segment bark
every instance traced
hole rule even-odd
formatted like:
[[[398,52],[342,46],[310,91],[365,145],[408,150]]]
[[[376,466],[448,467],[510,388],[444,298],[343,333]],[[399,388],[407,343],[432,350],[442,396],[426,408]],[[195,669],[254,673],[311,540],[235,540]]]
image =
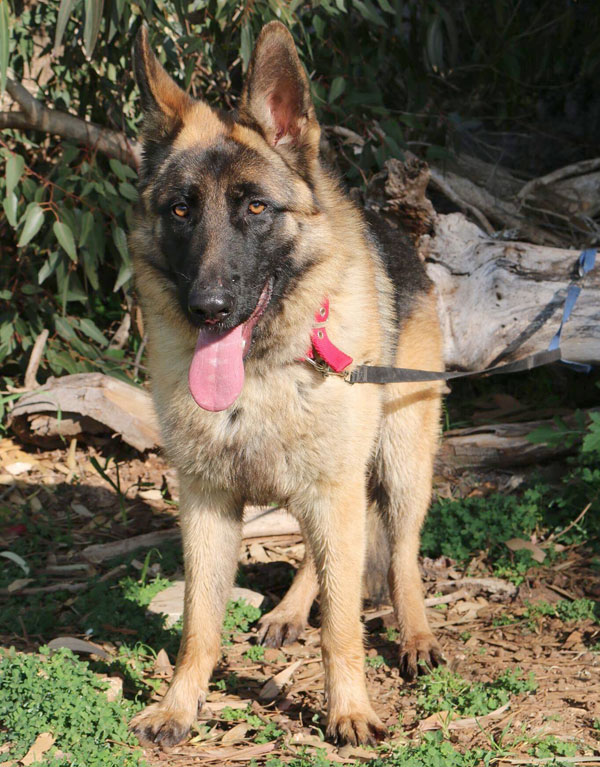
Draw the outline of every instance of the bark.
[[[596,267],[581,280],[576,271],[579,251],[538,246],[523,242],[507,242],[490,238],[461,214],[440,215],[435,219],[434,234],[420,238],[419,250],[427,265],[428,273],[435,285],[444,340],[444,360],[448,369],[477,370],[493,364],[515,360],[546,348],[559,327],[568,286],[573,282],[581,284],[582,290],[571,316],[563,330],[561,344],[564,358],[572,361],[597,363],[600,359],[600,268]]]

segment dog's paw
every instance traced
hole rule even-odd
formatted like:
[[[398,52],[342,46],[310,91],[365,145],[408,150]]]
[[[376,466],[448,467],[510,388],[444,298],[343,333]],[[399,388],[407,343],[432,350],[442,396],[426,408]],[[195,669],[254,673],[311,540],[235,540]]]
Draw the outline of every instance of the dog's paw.
[[[350,743],[355,746],[362,745],[375,745],[386,737],[387,729],[371,708],[363,711],[356,711],[351,713],[335,715],[330,713],[328,718],[327,737],[340,744]]]
[[[281,647],[295,642],[302,633],[305,627],[305,622],[296,617],[287,616],[278,616],[275,610],[261,618],[258,625],[258,632],[257,636],[259,644],[269,647]]]
[[[421,675],[445,663],[445,659],[441,649],[433,634],[428,633],[416,635],[408,640],[404,641],[400,649],[399,662],[400,674],[405,681],[414,681],[417,675]]]
[[[129,729],[135,734],[142,745],[150,745],[155,744],[168,747],[181,742],[187,737],[194,720],[187,712],[174,710],[160,704],[152,704],[136,715],[129,724]]]

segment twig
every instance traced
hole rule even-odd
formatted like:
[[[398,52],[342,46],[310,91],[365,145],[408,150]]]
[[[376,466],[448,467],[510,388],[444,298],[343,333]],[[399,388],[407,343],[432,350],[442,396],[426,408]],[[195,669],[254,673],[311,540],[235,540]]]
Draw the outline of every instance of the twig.
[[[556,585],[548,582],[549,583],[545,583],[546,587],[554,591],[560,595],[572,601],[576,601],[576,597],[571,594],[567,591]]]
[[[519,758],[499,757],[494,761],[499,764],[504,763],[519,765],[534,765],[551,763],[556,765],[557,757],[555,756],[542,758],[525,757]],[[562,756],[557,758],[560,763],[596,765],[600,765],[600,758],[597,756],[586,756],[566,757]]]
[[[124,315],[122,321],[112,337],[108,349],[122,349],[129,337],[129,333],[131,325],[131,315],[128,310]]]
[[[136,353],[133,370],[133,374],[134,380],[138,378],[139,369],[141,360],[147,341],[147,337],[145,334]]]
[[[446,604],[469,597],[470,593],[465,589],[461,589],[456,592],[437,597],[431,597],[424,600],[426,608],[442,604]]]
[[[449,580],[437,582],[437,586],[440,590],[460,586],[463,590],[467,590],[470,595],[483,591],[493,594],[499,594],[503,596],[510,597],[515,595],[517,591],[516,585],[499,578],[491,578],[464,577],[457,580]]]
[[[25,374],[24,385],[26,390],[31,390],[37,388],[38,384],[36,378],[43,354],[44,349],[50,332],[45,328],[37,337],[32,350]]]
[[[591,501],[576,518],[563,530],[558,533],[553,533],[547,538],[547,542],[550,542],[556,540],[565,534],[573,527],[581,521],[587,512],[591,508]]]

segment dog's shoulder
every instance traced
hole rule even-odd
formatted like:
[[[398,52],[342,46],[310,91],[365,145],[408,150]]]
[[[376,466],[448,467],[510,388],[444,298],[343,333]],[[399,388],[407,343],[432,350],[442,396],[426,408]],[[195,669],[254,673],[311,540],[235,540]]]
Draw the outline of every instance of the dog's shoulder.
[[[365,217],[372,244],[378,256],[393,287],[394,303],[397,326],[411,314],[414,304],[420,297],[429,293],[432,287],[431,281],[427,275],[425,267],[408,236],[402,229],[394,227],[382,217],[370,211],[365,211]]]

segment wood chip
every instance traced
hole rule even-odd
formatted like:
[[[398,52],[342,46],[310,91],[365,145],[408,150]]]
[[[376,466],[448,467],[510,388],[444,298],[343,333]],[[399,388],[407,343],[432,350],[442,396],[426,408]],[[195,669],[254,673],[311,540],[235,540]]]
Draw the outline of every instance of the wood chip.
[[[249,729],[249,724],[246,722],[241,722],[231,729],[224,733],[221,739],[221,743],[224,745],[229,745],[244,740]]]
[[[260,563],[269,563],[271,559],[266,552],[264,547],[260,543],[254,542],[249,545],[249,553],[251,557],[255,560]]]
[[[161,491],[157,489],[147,489],[138,491],[138,496],[144,500],[153,501],[162,501],[163,497]]]
[[[104,675],[99,675],[103,680],[108,683],[108,688],[105,692],[106,697],[110,703],[111,702],[118,700],[122,697],[123,689],[123,680],[119,677],[111,677]]]
[[[538,545],[529,540],[515,538],[505,541],[505,545],[512,551],[517,551],[526,550],[530,552],[532,557],[536,562],[541,563],[546,559],[546,552]]]
[[[49,731],[38,735],[35,741],[27,753],[20,762],[25,767],[37,762],[41,762],[46,752],[51,748],[55,741],[54,737]]]
[[[30,472],[34,467],[33,463],[21,461],[18,461],[13,463],[9,464],[4,467],[5,471],[9,473],[13,477],[21,475]]]
[[[446,729],[457,730],[468,729],[476,727],[483,727],[487,724],[499,718],[508,710],[510,703],[508,703],[484,716],[459,719],[454,718],[453,712],[449,711],[440,711],[435,713],[420,721],[417,728],[420,732],[431,730]]]
[[[157,654],[154,665],[154,674],[167,678],[171,678],[173,675],[173,668],[165,649],[161,648]]]
[[[471,596],[481,591],[496,596],[500,599],[509,598],[515,596],[517,592],[517,588],[513,583],[499,578],[489,577],[467,577],[456,580],[448,580],[436,582],[436,588],[442,591],[459,587],[465,589],[469,589]]]
[[[294,673],[304,662],[302,659],[294,662],[272,677],[264,684],[259,693],[259,699],[264,702],[270,702],[276,699],[281,693],[283,689],[291,680]]]

